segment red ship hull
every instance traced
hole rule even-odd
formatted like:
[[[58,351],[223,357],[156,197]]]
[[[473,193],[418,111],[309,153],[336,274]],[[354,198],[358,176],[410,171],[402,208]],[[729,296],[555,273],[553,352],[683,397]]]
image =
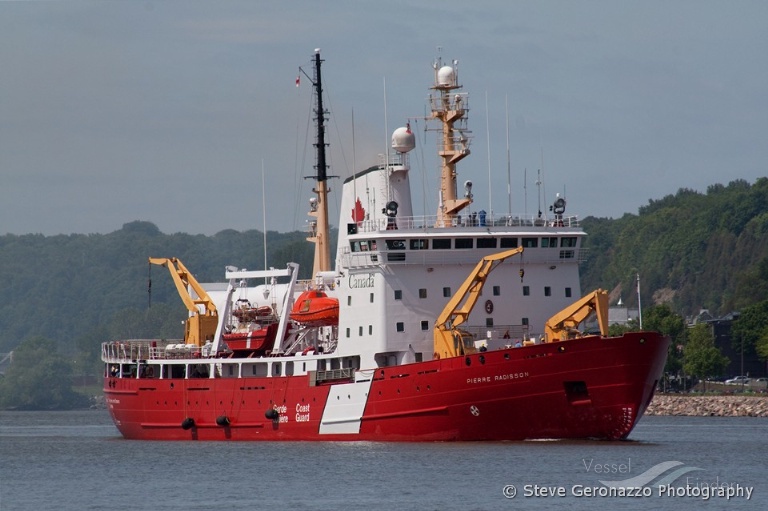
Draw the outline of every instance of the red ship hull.
[[[593,336],[575,340],[492,351],[459,357],[362,371],[362,375],[370,375],[358,416],[353,413],[355,394],[362,379],[312,384],[309,376],[187,379],[125,378],[105,377],[104,391],[110,413],[123,436],[130,439],[161,440],[314,440],[431,441],[518,440],[541,438],[626,438],[649,404],[666,359],[669,340],[656,333],[643,332],[608,338]],[[273,418],[267,418],[267,410],[278,410]],[[329,406],[341,413],[328,414]],[[345,412],[344,399],[351,400]]]

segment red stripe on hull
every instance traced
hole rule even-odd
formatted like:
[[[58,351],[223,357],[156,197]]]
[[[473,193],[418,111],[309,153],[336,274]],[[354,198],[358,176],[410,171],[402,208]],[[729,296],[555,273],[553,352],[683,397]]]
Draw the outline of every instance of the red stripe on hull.
[[[357,434],[320,434],[320,424],[332,385],[310,386],[308,376],[248,378],[186,379],[155,379],[105,378],[105,391],[108,407],[119,430],[126,438],[162,440],[360,440],[388,441],[517,440],[536,438],[625,438],[645,411],[664,365],[669,341],[655,333],[634,333],[616,338],[590,337],[571,341],[480,353],[471,356],[375,369]],[[269,420],[264,414],[275,405],[281,410],[279,420]],[[186,430],[180,426],[185,417],[194,419],[195,426]],[[229,426],[217,425],[216,417],[228,417]]]

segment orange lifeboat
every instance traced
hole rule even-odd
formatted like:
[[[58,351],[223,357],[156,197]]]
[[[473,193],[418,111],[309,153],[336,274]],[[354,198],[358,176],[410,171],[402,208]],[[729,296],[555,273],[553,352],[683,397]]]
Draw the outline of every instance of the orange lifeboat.
[[[298,297],[291,311],[291,319],[301,324],[308,326],[330,326],[338,324],[339,310],[339,303],[338,299],[328,296],[322,291],[313,289],[304,292]]]

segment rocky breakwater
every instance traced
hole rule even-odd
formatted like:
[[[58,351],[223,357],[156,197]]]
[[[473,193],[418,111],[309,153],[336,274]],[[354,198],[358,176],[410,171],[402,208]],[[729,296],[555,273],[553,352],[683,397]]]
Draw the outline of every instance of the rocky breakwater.
[[[768,397],[760,396],[732,395],[710,395],[706,396],[696,395],[686,395],[657,394],[644,414],[648,415],[683,416],[751,417],[768,417]]]

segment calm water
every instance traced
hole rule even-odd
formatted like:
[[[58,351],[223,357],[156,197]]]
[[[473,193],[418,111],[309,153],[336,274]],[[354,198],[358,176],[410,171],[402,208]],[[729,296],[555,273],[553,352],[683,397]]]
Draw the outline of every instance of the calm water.
[[[0,511],[25,510],[151,510],[358,509],[463,509],[547,509],[564,504],[572,509],[723,509],[768,509],[768,419],[645,417],[627,442],[573,441],[401,444],[379,443],[235,443],[145,442],[122,440],[105,411],[72,412],[0,412]],[[676,468],[698,468],[672,483],[696,486],[715,483],[754,487],[750,501],[744,497],[703,499],[699,496],[659,496],[657,485],[649,497],[573,496],[573,486],[602,487],[600,480],[626,480],[668,460],[684,463]],[[525,486],[563,487],[567,496],[524,496]],[[516,498],[504,498],[504,486],[515,485]],[[609,473],[596,473],[598,466]]]

